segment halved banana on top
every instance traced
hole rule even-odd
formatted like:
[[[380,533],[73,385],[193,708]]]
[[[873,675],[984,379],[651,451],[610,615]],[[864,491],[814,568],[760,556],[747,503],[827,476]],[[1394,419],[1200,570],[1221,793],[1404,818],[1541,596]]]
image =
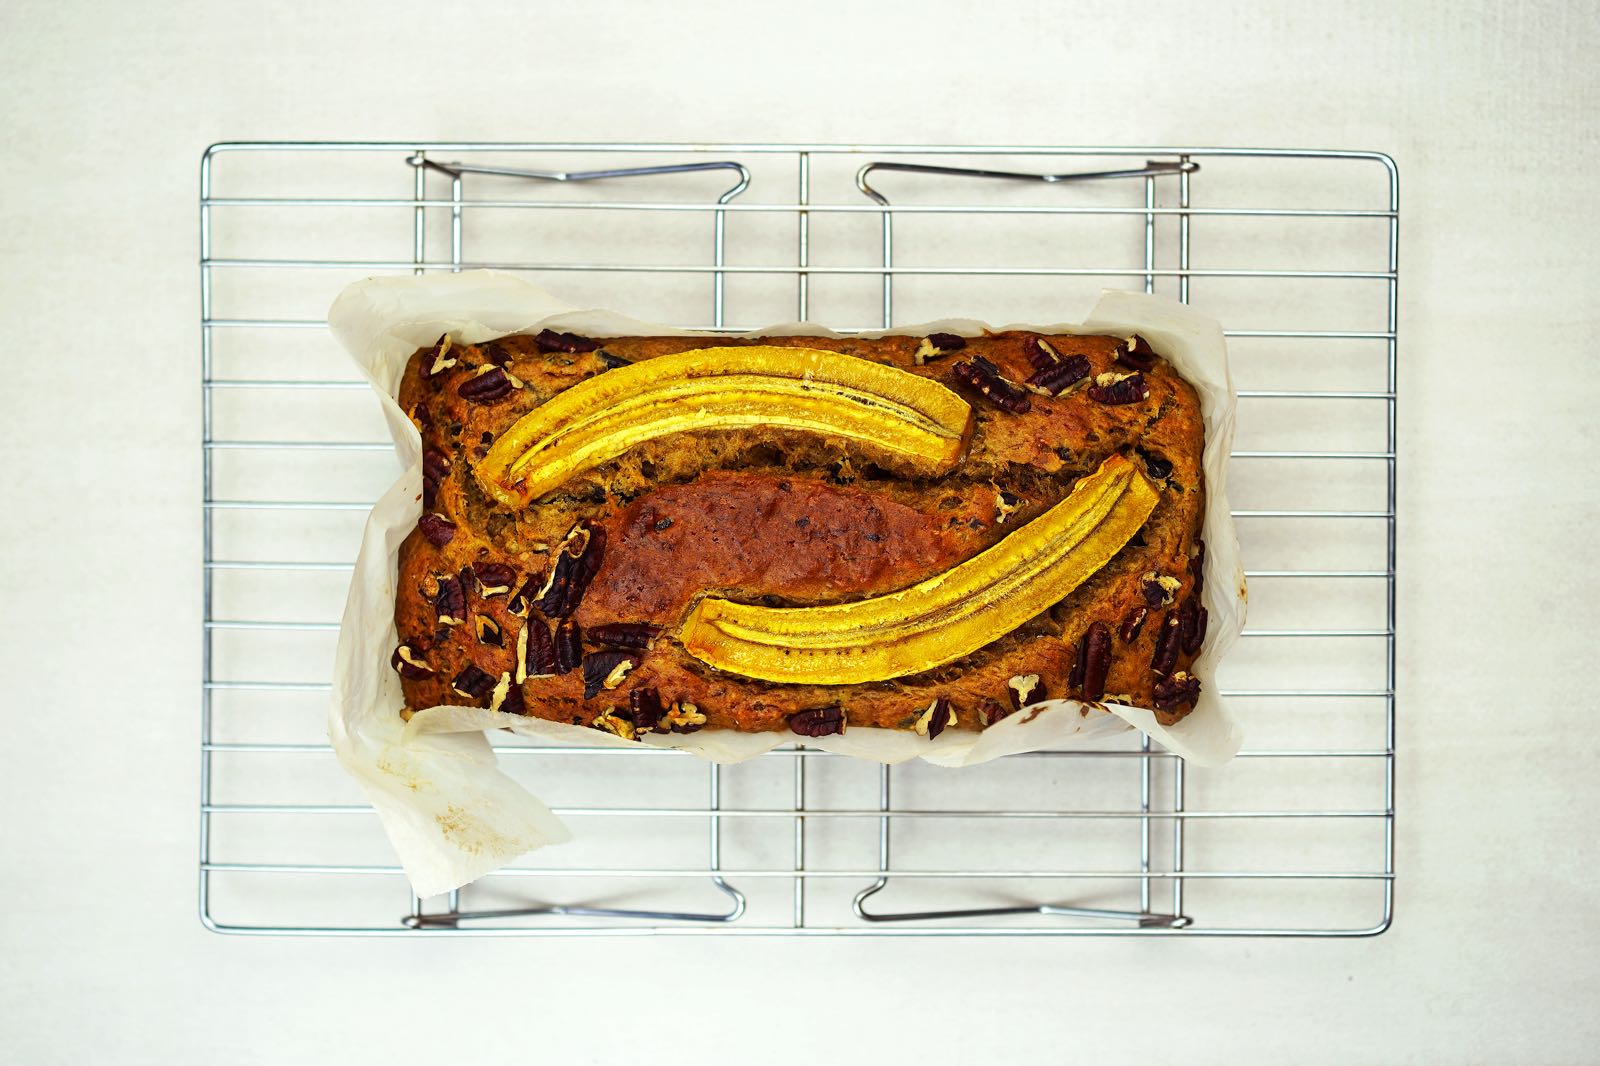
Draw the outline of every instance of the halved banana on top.
[[[924,671],[954,661],[1004,635],[1056,603],[1104,566],[1146,521],[1160,497],[1157,489],[1131,462],[1113,455],[1093,474],[1079,480],[1063,501],[987,550],[938,575],[896,592],[852,602],[801,608],[774,608],[707,597],[697,602],[678,634],[687,651],[710,665],[740,675],[782,683],[845,685],[888,679]]]
[[[957,394],[931,379],[849,355],[816,349],[770,346],[708,347],[659,357],[612,370],[568,388],[523,417],[499,437],[475,471],[486,490],[504,505],[523,506],[577,475],[652,439],[680,432],[765,426],[816,432],[875,447],[918,474],[938,475],[958,463],[973,425],[971,406]]]

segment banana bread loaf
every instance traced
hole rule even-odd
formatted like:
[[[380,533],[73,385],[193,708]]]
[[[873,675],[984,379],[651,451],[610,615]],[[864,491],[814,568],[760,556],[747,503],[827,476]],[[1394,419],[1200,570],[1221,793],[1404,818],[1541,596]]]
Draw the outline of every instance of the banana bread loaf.
[[[607,730],[625,737],[709,728],[825,735],[852,725],[909,729],[934,737],[946,728],[980,729],[1042,700],[1062,697],[1150,706],[1168,724],[1192,710],[1200,683],[1186,670],[1203,643],[1206,615],[1200,603],[1203,421],[1195,392],[1144,339],[1005,332],[970,338],[941,334],[876,339],[645,337],[598,340],[549,330],[463,346],[447,336],[411,357],[398,396],[424,442],[422,519],[400,548],[394,659],[409,711],[440,704],[481,706]]]

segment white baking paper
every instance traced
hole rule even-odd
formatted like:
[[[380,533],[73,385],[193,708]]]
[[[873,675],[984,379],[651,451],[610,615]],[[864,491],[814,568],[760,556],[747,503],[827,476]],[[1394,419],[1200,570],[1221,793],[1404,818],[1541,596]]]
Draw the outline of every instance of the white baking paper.
[[[504,728],[545,742],[627,746],[635,743],[589,728],[466,707],[428,707],[402,722],[402,687],[388,661],[398,638],[393,620],[398,548],[421,514],[420,436],[394,399],[408,358],[444,333],[469,344],[550,327],[596,337],[691,334],[598,309],[578,309],[515,275],[490,270],[464,273],[368,279],[345,288],[329,311],[329,325],[377,391],[405,473],[375,505],[367,521],[341,626],[334,669],[329,731],[335,752],[375,807],[417,894],[427,897],[460,886],[532,849],[569,839],[570,834],[539,800],[497,768],[486,731]],[[1215,665],[1237,638],[1245,620],[1245,585],[1225,487],[1236,402],[1219,324],[1178,303],[1148,295],[1106,291],[1083,323],[988,326],[974,320],[950,319],[881,332],[916,335],[939,331],[975,336],[988,329],[1143,336],[1196,387],[1206,427],[1204,461],[1207,494],[1204,602],[1210,614],[1207,641],[1192,670],[1204,683],[1196,709],[1174,726],[1160,726],[1149,709],[1054,700],[1039,703],[980,732],[947,731],[932,742],[911,732],[860,727],[804,743],[839,754],[890,763],[917,759],[957,768],[1024,751],[1081,746],[1136,728],[1197,765],[1217,765],[1235,755],[1240,732],[1214,685]],[[695,734],[647,734],[642,744],[677,748],[719,763],[738,762],[797,739],[787,734],[703,730]],[[832,335],[825,327],[790,322],[752,332],[751,336]]]

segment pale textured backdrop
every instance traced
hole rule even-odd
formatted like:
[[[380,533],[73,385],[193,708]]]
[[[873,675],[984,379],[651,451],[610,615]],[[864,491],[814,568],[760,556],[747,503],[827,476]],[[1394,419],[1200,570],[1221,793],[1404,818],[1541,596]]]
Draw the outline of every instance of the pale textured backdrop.
[[[870,14],[865,3],[276,3],[114,4],[12,1],[1,8],[0,301],[8,333],[0,565],[0,666],[6,677],[0,770],[0,1058],[21,1063],[528,1061],[976,1061],[989,1041],[994,1060],[1408,1062],[1591,1062],[1599,1032],[1594,867],[1596,529],[1600,233],[1596,11],[1586,5],[1387,2],[1233,6],[1199,22],[1195,3],[1065,5],[935,0]],[[1401,164],[1403,209],[1400,882],[1397,926],[1382,939],[1354,942],[577,940],[410,942],[225,939],[202,931],[194,911],[199,500],[195,203],[197,158],[207,142],[250,138],[1202,143],[1386,149]],[[708,1021],[728,1034],[698,1047]]]

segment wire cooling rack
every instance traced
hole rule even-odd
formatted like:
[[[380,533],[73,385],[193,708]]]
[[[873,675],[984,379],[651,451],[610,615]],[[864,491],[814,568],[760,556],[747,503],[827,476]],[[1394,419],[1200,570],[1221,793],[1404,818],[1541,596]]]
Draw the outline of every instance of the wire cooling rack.
[[[1392,921],[1394,774],[1397,170],[1388,156],[1363,152],[1210,149],[807,145],[234,143],[208,149],[201,166],[201,284],[204,421],[204,656],[199,898],[204,924],[221,932],[405,935],[683,933],[1025,935],[1370,935]],[[1062,320],[1100,287],[1133,287],[1193,302],[1227,326],[1241,410],[1229,481],[1251,586],[1251,624],[1218,677],[1243,719],[1250,747],[1225,769],[1201,771],[1136,737],[1092,751],[1035,752],[956,772],[917,764],[888,769],[797,746],[723,769],[671,752],[496,741],[501,763],[574,826],[576,842],[538,852],[445,898],[413,898],[372,813],[331,755],[324,727],[336,622],[365,510],[397,472],[376,403],[327,332],[322,314],[342,285],[366,275],[478,268],[518,270],[572,300],[688,327],[739,330],[799,317],[849,331],[961,314],[997,322]]]

